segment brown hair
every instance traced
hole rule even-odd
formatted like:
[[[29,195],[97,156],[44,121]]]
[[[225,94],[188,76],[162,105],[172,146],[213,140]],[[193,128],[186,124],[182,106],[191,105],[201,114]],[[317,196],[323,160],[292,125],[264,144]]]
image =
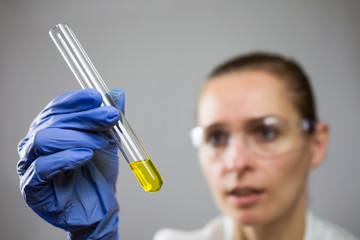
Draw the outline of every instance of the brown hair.
[[[262,52],[256,52],[236,57],[225,62],[214,69],[209,76],[209,80],[221,75],[236,71],[249,70],[261,70],[273,74],[283,80],[290,92],[293,99],[293,102],[301,117],[315,122],[318,120],[316,110],[316,104],[308,77],[297,62],[279,55]]]

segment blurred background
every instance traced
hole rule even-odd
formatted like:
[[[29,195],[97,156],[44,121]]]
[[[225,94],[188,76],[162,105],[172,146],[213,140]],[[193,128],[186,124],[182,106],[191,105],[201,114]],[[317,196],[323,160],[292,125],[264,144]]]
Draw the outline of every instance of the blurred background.
[[[360,92],[360,2],[356,0],[296,1],[183,1],[109,0],[105,1],[85,0],[72,1],[38,0],[0,0],[0,108],[1,114],[0,221],[0,239],[67,239],[64,232],[46,223],[27,207],[20,193],[16,166],[18,159],[17,144],[26,133],[31,122],[47,103],[60,94],[80,88],[49,36],[48,31],[52,26],[60,22],[69,23],[103,78],[110,88],[121,86],[126,92],[126,116],[164,178],[163,190],[155,194],[144,192],[121,155],[117,194],[121,209],[119,230],[121,239],[150,239],[157,230],[163,227],[172,227],[187,230],[199,228],[219,213],[212,200],[198,165],[196,154],[189,143],[188,131],[195,123],[195,105],[197,93],[208,73],[215,65],[235,55],[255,50],[265,50],[280,53],[298,60],[306,70],[312,80],[317,98],[320,118],[331,125],[330,148],[326,162],[310,175],[310,208],[318,215],[339,224],[360,237],[360,127]]]

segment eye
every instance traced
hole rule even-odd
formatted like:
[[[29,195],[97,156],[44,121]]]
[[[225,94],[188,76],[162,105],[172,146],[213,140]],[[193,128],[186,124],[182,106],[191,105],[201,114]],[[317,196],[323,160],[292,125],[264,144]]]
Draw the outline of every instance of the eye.
[[[212,130],[205,134],[205,142],[210,145],[214,147],[217,147],[224,146],[227,144],[229,135],[227,131],[219,129],[215,130]]]
[[[265,125],[264,126],[260,126],[257,128],[255,130],[253,134],[254,134],[256,139],[259,141],[265,142],[269,142],[274,141],[279,137],[280,133],[279,128],[278,130],[275,126]]]

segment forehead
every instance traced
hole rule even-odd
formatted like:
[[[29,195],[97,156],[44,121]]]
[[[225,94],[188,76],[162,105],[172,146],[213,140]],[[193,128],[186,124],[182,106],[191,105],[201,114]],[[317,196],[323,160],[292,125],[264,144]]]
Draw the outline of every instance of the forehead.
[[[262,71],[250,71],[244,71],[234,72],[218,76],[212,79],[205,84],[200,94],[198,104],[198,125],[205,126],[216,123],[237,123],[254,118],[262,117],[268,115],[277,115],[294,119],[298,119],[298,114],[282,81],[278,79],[275,75]]]

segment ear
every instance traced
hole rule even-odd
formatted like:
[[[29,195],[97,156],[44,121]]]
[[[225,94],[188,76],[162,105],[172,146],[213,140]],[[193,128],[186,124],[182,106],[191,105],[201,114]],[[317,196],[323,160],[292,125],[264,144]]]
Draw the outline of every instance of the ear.
[[[313,135],[311,145],[312,143],[312,157],[310,165],[310,168],[313,169],[319,166],[324,160],[327,154],[327,150],[329,137],[329,131],[330,133],[329,127],[326,123],[320,122],[316,124],[315,131]]]

